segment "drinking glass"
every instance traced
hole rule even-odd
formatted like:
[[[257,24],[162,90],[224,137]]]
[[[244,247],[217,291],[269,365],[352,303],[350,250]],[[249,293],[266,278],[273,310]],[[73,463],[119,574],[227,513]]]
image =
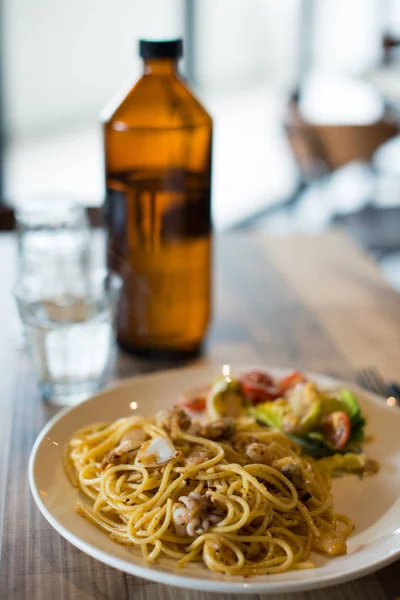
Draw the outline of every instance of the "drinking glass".
[[[108,374],[115,341],[114,326],[115,316],[121,285],[121,278],[116,274],[103,269],[96,269],[89,272],[85,285],[75,285],[77,292],[66,291],[61,271],[58,278],[45,282],[33,276],[23,276],[15,287],[15,295],[24,330],[28,350],[32,359],[42,397],[54,404],[62,406],[71,406],[83,400],[103,386]]]
[[[59,280],[62,272],[65,285],[74,286],[75,281],[83,282],[90,265],[90,243],[91,239],[89,225],[84,208],[69,198],[53,196],[27,199],[18,205],[16,211],[16,217],[18,248],[19,278],[30,277],[35,277],[44,282]]]

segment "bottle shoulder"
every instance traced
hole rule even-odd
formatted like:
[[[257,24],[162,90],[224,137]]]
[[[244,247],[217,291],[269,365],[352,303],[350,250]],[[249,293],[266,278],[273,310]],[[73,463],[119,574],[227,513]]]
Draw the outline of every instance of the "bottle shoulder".
[[[137,81],[120,102],[117,107],[110,111],[103,119],[103,124],[107,127],[116,128],[120,130],[142,128],[180,128],[198,126],[212,126],[212,118],[191,91],[184,80],[174,75],[164,76],[150,75],[145,74]]]

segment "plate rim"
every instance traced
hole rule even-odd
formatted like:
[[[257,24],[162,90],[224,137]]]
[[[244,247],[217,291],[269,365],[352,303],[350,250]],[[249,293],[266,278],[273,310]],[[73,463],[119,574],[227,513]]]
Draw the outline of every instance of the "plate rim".
[[[46,423],[37,436],[30,454],[28,466],[28,477],[31,494],[41,513],[53,529],[76,548],[102,563],[121,571],[144,579],[181,588],[219,593],[248,594],[262,593],[266,595],[325,588],[364,576],[392,563],[400,557],[400,546],[390,554],[358,567],[345,573],[333,573],[322,578],[288,581],[257,582],[256,578],[218,579],[203,579],[198,576],[186,576],[183,569],[181,574],[175,571],[167,572],[134,563],[114,556],[108,552],[100,549],[72,533],[57,520],[43,502],[35,482],[35,468],[38,450],[50,430],[67,415],[86,403],[92,402],[118,388],[128,388],[138,380],[154,379],[190,371],[198,373],[205,372],[222,367],[222,363],[164,369],[136,375],[113,382],[113,384],[94,394],[81,403],[61,410]],[[327,376],[310,371],[305,371],[307,376],[336,384],[347,384],[384,410],[393,412],[397,408],[387,406],[383,398],[343,379]],[[285,373],[294,369],[259,364],[229,363],[232,369],[262,368],[266,370]]]

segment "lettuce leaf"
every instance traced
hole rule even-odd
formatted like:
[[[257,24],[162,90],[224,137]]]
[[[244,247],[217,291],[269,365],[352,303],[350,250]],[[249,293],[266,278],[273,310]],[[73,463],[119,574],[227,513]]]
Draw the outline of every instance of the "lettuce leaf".
[[[356,442],[362,442],[364,439],[364,429],[366,422],[365,418],[360,415],[358,419],[355,423],[352,423],[352,425],[348,444]]]
[[[351,452],[360,453],[360,444],[364,438],[364,429],[366,421],[362,415],[360,407],[353,393],[348,388],[344,388],[330,396],[319,394],[313,401],[301,406],[307,410],[300,420],[295,433],[286,434],[294,441],[308,454],[316,458],[327,457],[337,454],[345,454]],[[348,443],[345,448],[338,452],[325,437],[322,425],[323,419],[333,412],[339,410],[345,412],[349,417],[351,424],[351,430]],[[293,407],[282,399],[277,401],[269,401],[249,409],[250,414],[260,423],[279,430],[283,432],[284,416],[288,414],[294,414]]]
[[[303,449],[305,453],[315,458],[320,458],[329,456],[334,455],[336,451],[331,447],[323,435],[318,432],[311,432],[304,436],[300,436],[292,434],[288,436]]]
[[[357,423],[361,418],[361,410],[359,405],[353,393],[347,388],[342,388],[339,392],[340,399],[344,406],[343,407],[344,412],[346,412],[350,419],[352,425]],[[365,419],[364,422],[365,425]]]
[[[250,415],[254,417],[257,421],[270,427],[277,429],[282,430],[283,426],[282,420],[284,415],[287,413],[287,408],[288,407],[273,401],[270,401],[256,406],[249,409]]]

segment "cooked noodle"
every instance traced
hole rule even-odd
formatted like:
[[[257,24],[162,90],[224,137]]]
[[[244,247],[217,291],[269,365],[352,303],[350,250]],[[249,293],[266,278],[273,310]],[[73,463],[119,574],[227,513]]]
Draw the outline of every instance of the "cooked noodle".
[[[161,425],[154,420],[135,416],[89,426],[77,432],[68,443],[65,456],[65,467],[72,481],[85,495],[87,503],[77,502],[76,512],[109,534],[113,541],[128,545],[141,552],[145,561],[152,562],[162,555],[173,558],[180,567],[191,562],[203,561],[210,570],[231,575],[252,576],[314,567],[310,554],[313,549],[332,555],[346,553],[346,539],[353,527],[350,518],[333,512],[330,481],[313,460],[300,456],[298,447],[280,432],[262,428],[250,421],[238,421],[227,439],[207,439],[206,434],[186,427]],[[154,455],[139,459],[144,440],[160,438],[172,445],[176,453],[161,465],[153,466]],[[261,449],[260,462],[252,461],[248,455]],[[140,441],[132,444],[132,434],[137,434]]]

